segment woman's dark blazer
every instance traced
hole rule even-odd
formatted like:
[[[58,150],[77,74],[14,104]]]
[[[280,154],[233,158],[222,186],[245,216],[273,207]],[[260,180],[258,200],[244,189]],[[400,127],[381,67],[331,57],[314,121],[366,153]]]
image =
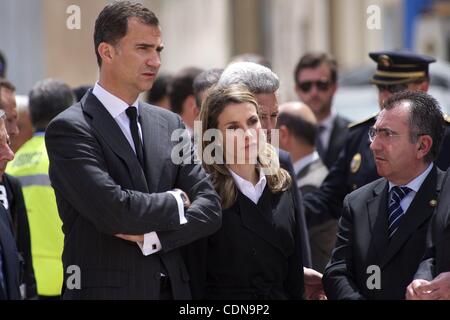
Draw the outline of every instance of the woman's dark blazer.
[[[207,238],[202,239],[191,245],[185,252],[187,256],[186,260],[191,280],[191,288],[194,299],[302,299],[304,291],[301,244],[299,234],[300,227],[294,210],[293,193],[291,188],[284,192],[272,193],[267,185],[257,205],[238,191],[237,201],[229,208],[222,211],[222,226],[218,232]]]

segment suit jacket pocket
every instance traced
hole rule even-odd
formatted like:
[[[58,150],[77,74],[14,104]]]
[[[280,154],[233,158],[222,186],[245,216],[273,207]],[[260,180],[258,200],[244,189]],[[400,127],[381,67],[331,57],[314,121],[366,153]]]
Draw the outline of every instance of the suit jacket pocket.
[[[126,271],[122,270],[95,268],[81,268],[81,288],[88,288],[103,287],[118,288],[127,285],[128,281],[128,274]]]

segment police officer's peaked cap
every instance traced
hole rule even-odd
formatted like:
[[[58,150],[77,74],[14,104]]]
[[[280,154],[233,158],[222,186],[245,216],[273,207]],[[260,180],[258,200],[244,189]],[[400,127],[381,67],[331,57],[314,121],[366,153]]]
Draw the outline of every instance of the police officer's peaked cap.
[[[387,85],[392,84],[398,84],[407,83],[419,79],[428,77],[428,70],[429,64],[436,61],[433,57],[428,56],[406,51],[382,51],[378,52],[373,52],[369,53],[370,58],[377,63],[377,69],[372,79],[372,83],[377,84],[383,84]]]

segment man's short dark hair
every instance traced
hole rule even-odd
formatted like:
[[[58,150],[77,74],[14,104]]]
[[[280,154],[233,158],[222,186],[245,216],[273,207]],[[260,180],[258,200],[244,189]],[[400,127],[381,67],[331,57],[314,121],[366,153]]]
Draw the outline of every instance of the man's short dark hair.
[[[410,129],[411,133],[410,138],[411,142],[415,143],[419,135],[428,135],[433,139],[433,144],[429,152],[425,157],[424,160],[429,163],[435,160],[439,154],[445,131],[445,124],[444,117],[438,102],[433,97],[422,91],[404,91],[395,94],[388,98],[384,105],[384,109],[389,110],[393,109],[399,106],[404,102],[409,102],[410,108]]]
[[[102,61],[98,51],[98,47],[100,43],[105,42],[114,45],[127,34],[128,28],[128,22],[129,18],[137,18],[142,23],[151,26],[159,26],[159,21],[155,14],[140,3],[134,3],[127,1],[116,1],[106,6],[100,13],[95,23],[94,39],[95,51],[97,58],[98,65],[101,66]]]
[[[337,70],[337,62],[331,54],[325,53],[307,53],[303,55],[297,64],[294,73],[294,80],[297,86],[299,85],[298,76],[301,71],[305,69],[316,68],[323,63],[325,63],[329,66],[331,74],[331,79],[332,83],[336,83],[338,75]]]
[[[168,89],[172,81],[173,77],[171,74],[167,73],[159,73],[154,82],[152,87],[147,93],[147,102],[151,104],[155,104],[166,96],[168,96]]]
[[[29,106],[31,121],[35,129],[40,131],[44,131],[51,120],[61,112],[74,103],[74,96],[70,87],[62,81],[51,79],[45,79],[36,83],[29,94]]]
[[[187,97],[194,94],[193,87],[193,83],[196,76],[200,74],[204,70],[197,68],[193,67],[189,67],[182,70],[175,75],[169,87],[169,92],[170,106],[172,111],[178,114],[182,114],[182,106]]]
[[[196,76],[193,83],[193,90],[195,97],[197,106],[200,108],[202,103],[200,94],[217,84],[224,69],[217,68],[213,68],[204,71]]]
[[[317,125],[314,124],[306,120],[300,116],[287,112],[281,112],[278,117],[277,122],[277,126],[278,128],[283,125],[287,127],[291,134],[298,140],[304,141],[306,143],[310,146],[314,146],[315,144],[317,133]]]

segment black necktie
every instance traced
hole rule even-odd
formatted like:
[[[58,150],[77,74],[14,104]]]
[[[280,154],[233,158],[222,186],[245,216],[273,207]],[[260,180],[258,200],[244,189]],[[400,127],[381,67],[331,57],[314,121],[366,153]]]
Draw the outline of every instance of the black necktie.
[[[130,122],[130,129],[134,144],[136,152],[137,157],[140,163],[142,168],[145,169],[144,152],[142,143],[139,134],[138,125],[137,112],[137,108],[133,106],[131,106],[127,108],[126,113],[129,118]]]
[[[321,125],[320,124],[317,128],[316,144],[316,148],[318,153],[321,158],[321,159],[325,159],[326,153],[325,155],[326,151],[324,148],[321,137],[322,133],[326,130],[325,126]]]

